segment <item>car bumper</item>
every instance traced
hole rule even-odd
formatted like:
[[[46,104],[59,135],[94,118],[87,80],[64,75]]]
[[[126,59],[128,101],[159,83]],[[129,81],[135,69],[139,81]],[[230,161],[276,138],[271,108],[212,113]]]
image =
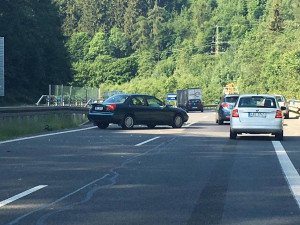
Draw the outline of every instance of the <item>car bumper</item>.
[[[187,106],[186,109],[190,111],[199,111],[203,110],[203,107],[200,106],[200,107]]]
[[[113,113],[109,112],[104,113],[100,113],[90,112],[89,114],[88,112],[88,117],[89,121],[93,122],[94,123],[120,123],[121,119],[121,118]]]
[[[246,126],[242,125],[234,125],[236,126],[231,126],[231,128],[230,128],[232,132],[241,133],[259,134],[264,134],[273,133],[271,134],[280,133],[283,129],[283,127],[279,125],[272,125],[268,126],[262,125],[264,126],[252,125],[253,126],[249,125]]]
[[[188,114],[187,116],[186,114],[183,119],[184,122],[187,122],[189,118]]]
[[[222,111],[222,113],[220,115],[221,120],[226,121],[230,121],[230,117],[231,111]]]

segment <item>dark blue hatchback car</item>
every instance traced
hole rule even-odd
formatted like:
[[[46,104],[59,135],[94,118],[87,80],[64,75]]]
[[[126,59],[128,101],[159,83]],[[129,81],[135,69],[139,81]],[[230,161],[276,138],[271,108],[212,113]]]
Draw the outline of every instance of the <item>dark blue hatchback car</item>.
[[[225,95],[221,97],[216,109],[216,123],[219,123],[217,124],[221,125],[225,122],[223,121],[230,121],[230,114],[232,109],[237,101],[239,97],[239,95],[233,94],[231,95]]]

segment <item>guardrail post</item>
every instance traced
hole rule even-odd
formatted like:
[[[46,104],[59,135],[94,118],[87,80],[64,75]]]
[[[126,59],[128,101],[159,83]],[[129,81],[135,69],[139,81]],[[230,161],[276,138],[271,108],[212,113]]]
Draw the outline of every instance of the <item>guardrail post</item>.
[[[61,85],[61,105],[64,106],[64,100],[63,89],[63,85]]]
[[[49,89],[48,102],[48,106],[50,106],[50,102],[51,90],[51,84],[49,85]]]
[[[71,106],[71,100],[72,90],[72,86],[70,86],[69,97],[69,106]]]

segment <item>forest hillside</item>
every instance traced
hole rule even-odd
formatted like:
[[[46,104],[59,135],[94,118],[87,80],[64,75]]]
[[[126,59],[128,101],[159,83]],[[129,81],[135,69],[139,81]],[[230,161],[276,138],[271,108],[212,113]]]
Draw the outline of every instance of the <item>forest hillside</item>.
[[[49,0],[45,1],[31,0],[2,0],[0,4],[0,36],[5,37],[5,83],[6,97],[0,97],[0,102],[14,101],[19,102],[35,102],[40,95],[47,93],[48,84],[61,84],[79,86],[100,87],[102,91],[119,90],[129,93],[142,93],[154,95],[162,99],[166,99],[166,93],[174,93],[178,89],[198,87],[202,88],[204,101],[210,103],[219,98],[222,92],[222,87],[228,83],[234,82],[242,93],[257,93],[284,94],[288,98],[300,99],[300,0],[171,0]]]

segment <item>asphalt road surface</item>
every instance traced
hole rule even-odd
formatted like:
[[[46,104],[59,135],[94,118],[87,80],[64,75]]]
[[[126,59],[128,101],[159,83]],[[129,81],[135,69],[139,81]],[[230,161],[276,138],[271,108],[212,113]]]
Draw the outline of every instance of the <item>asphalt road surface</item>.
[[[15,140],[0,142],[0,225],[144,225],[209,225],[213,224],[234,225],[300,225],[300,180],[298,172],[300,168],[300,121],[297,117],[285,120],[284,133],[284,141],[280,142],[275,140],[274,136],[264,135],[243,135],[234,140],[229,140],[229,124],[216,125],[214,112],[209,111],[189,113],[190,119],[180,130],[165,126],[161,126],[151,129],[138,125],[132,130],[122,130],[119,126],[112,125],[104,131],[89,125],[76,130],[63,131],[56,133],[47,133],[37,136],[30,136]]]

